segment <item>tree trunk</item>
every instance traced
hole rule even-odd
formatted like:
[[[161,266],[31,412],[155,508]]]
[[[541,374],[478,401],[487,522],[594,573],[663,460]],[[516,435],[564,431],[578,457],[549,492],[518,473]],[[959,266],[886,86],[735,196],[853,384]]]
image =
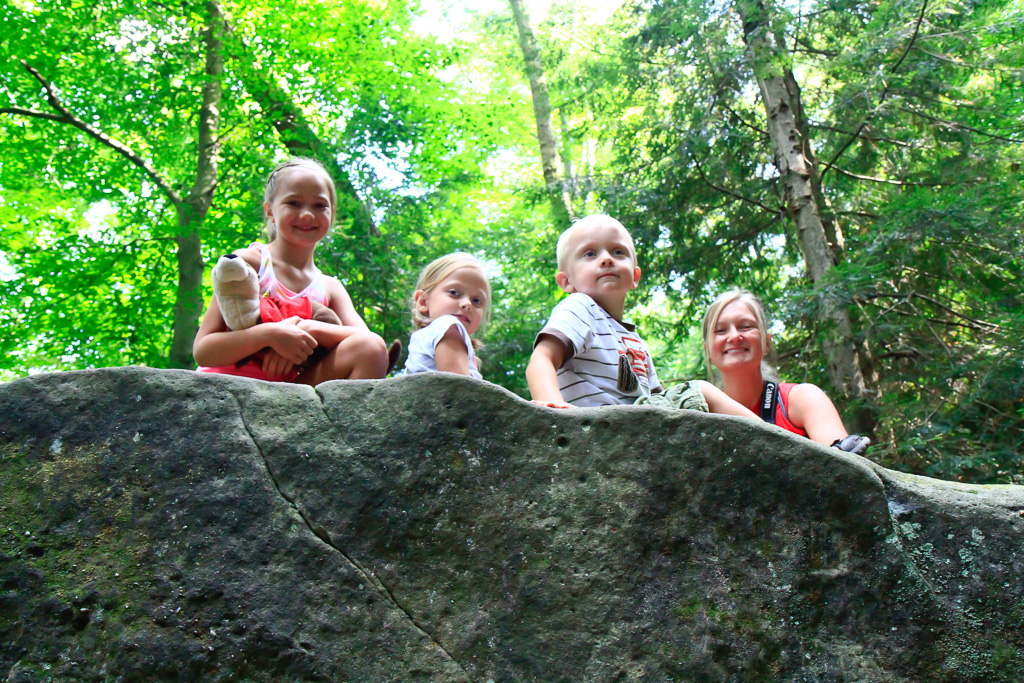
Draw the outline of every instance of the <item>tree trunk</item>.
[[[561,127],[561,157],[563,169],[563,176],[564,182],[571,207],[579,208],[578,199],[577,185],[575,181],[576,173],[572,157],[569,119],[565,107],[559,107],[559,112]]]
[[[736,6],[743,22],[744,38],[760,90],[767,117],[768,129],[775,153],[775,162],[784,184],[787,211],[794,222],[808,275],[814,287],[820,288],[828,271],[833,268],[836,256],[829,243],[819,209],[820,187],[819,177],[803,114],[799,88],[789,68],[790,59],[784,44],[778,41],[773,44],[768,13],[761,0],[737,0]],[[872,433],[876,422],[869,404],[869,394],[861,368],[848,312],[832,297],[824,295],[819,315],[830,380],[834,386],[843,390],[858,405],[854,416],[848,418],[851,430],[862,433]]]
[[[524,58],[525,68],[530,84],[544,179],[556,221],[560,226],[567,227],[572,218],[572,211],[570,197],[560,176],[559,169],[560,163],[557,143],[552,118],[552,108],[538,42],[522,0],[509,0],[518,27],[519,43]]]
[[[809,179],[824,231],[832,256],[833,264],[837,264],[841,258],[844,245],[844,240],[838,219],[822,189],[818,163],[809,130],[809,125],[802,108],[801,90],[790,68],[786,65],[783,75],[786,91],[792,94],[791,100],[795,122],[802,141],[808,167],[811,171]],[[784,45],[777,35],[776,45]]]
[[[196,171],[194,184],[182,202],[176,205],[178,220],[177,252],[178,284],[173,323],[173,337],[168,359],[169,367],[192,368],[194,364],[191,352],[203,307],[202,280],[204,269],[199,230],[210,208],[217,181],[219,143],[217,139],[219,125],[224,63],[223,49],[224,19],[217,1],[211,0],[207,3],[206,27],[203,33],[205,48],[205,77],[199,121]]]

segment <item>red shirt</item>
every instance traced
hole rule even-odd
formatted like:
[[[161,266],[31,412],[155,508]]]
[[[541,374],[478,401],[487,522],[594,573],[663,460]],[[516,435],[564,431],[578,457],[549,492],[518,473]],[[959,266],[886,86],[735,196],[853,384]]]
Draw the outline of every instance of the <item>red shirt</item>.
[[[790,392],[794,386],[798,386],[794,383],[779,383],[779,399],[776,406],[775,415],[775,424],[780,427],[798,435],[807,437],[808,435],[806,431],[794,425],[788,418],[788,401]]]
[[[262,323],[273,322],[280,322],[292,316],[297,316],[301,319],[311,319],[311,304],[309,299],[302,297],[295,299],[278,299],[265,295],[260,298],[260,315]],[[301,372],[301,368],[295,367],[283,377],[271,378],[262,370],[262,362],[263,352],[260,351],[237,364],[220,367],[199,367],[196,371],[246,377],[268,381],[293,382]]]

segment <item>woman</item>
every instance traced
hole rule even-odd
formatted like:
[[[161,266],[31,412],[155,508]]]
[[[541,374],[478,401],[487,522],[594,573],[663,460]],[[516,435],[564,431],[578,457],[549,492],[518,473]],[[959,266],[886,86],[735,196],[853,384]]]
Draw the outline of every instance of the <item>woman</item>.
[[[865,437],[849,435],[833,403],[820,388],[812,384],[791,384],[778,382],[770,365],[766,360],[771,347],[771,337],[767,330],[765,312],[760,302],[750,291],[735,289],[721,294],[707,311],[703,323],[703,350],[710,377],[714,367],[721,376],[721,386],[727,395],[771,423],[822,444],[835,446],[845,451],[863,454],[871,441]]]

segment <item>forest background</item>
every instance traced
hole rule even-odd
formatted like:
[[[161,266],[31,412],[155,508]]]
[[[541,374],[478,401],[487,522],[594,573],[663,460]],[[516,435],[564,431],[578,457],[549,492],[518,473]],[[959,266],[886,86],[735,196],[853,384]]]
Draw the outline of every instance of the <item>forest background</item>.
[[[494,308],[482,351],[484,378],[526,396],[524,371],[534,336],[561,295],[554,282],[554,241],[571,218],[600,211],[618,217],[634,235],[644,278],[628,305],[667,383],[705,375],[700,349],[699,317],[716,294],[730,286],[749,287],[767,303],[782,378],[819,383],[835,399],[851,430],[874,435],[871,458],[893,469],[979,483],[1024,482],[1024,296],[1021,292],[1024,130],[1024,7],[1019,0],[648,0],[611,6],[494,0],[488,3],[400,0],[179,0],[4,0],[0,33],[0,377],[8,379],[36,372],[135,364],[188,368],[199,317],[211,294],[208,271],[218,256],[261,238],[261,190],[268,171],[290,153],[315,157],[327,165],[339,185],[339,224],[317,251],[318,266],[343,280],[369,326],[386,339],[409,339],[409,298],[418,268],[443,253],[465,249],[486,260],[494,287]]]

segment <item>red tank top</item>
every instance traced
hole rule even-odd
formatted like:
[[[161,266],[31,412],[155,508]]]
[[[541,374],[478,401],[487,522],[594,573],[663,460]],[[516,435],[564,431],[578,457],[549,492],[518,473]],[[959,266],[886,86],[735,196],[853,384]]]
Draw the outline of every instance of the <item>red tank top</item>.
[[[776,406],[775,415],[775,423],[776,425],[793,433],[806,437],[808,436],[805,430],[794,425],[788,418],[788,401],[790,392],[796,384],[792,383],[779,383],[779,399]]]

